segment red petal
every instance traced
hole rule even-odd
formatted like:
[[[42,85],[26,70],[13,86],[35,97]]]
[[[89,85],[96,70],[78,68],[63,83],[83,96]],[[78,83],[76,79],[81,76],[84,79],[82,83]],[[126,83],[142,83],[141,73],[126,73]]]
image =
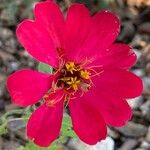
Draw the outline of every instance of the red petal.
[[[104,119],[108,125],[111,125],[116,127],[120,127],[124,125],[131,119],[132,115],[132,111],[130,107],[126,101],[127,100],[125,100],[121,98],[117,98],[110,96],[108,93],[102,94],[101,95],[99,91],[97,94],[97,99],[94,100],[98,100],[94,102],[95,104],[95,109],[96,107],[96,106],[100,106],[96,109],[101,108],[100,111],[102,115],[104,118]],[[99,96],[99,100],[98,98]]]
[[[92,17],[92,22],[91,31],[89,31],[89,33],[88,37],[83,46],[83,50],[87,52],[89,57],[92,53],[92,57],[94,55],[100,55],[102,51],[109,47],[116,39],[119,33],[120,29],[120,23],[119,18],[112,13],[108,11],[100,11],[99,13],[95,14],[96,15]],[[81,52],[82,54],[82,51]]]
[[[62,37],[61,35],[63,31],[64,25],[64,23],[63,16],[58,7],[55,3],[46,1],[48,2],[45,2],[37,3],[35,7],[35,13],[36,21],[28,20],[23,21],[18,27],[16,32],[18,39],[22,45],[26,48],[29,53],[38,60],[42,62],[46,63],[54,67],[58,67],[58,55],[56,49],[56,48],[61,47]]]
[[[48,1],[46,2],[41,2],[36,4],[34,12],[35,16],[35,19],[40,26],[44,28],[46,28],[46,30],[49,34],[55,46],[55,48],[60,48],[63,44],[63,36],[65,24],[65,22],[63,14],[60,9],[58,5],[56,5],[56,3]]]
[[[95,76],[93,79],[96,89],[97,88],[101,91],[107,92],[108,94],[113,96],[116,97],[129,98],[133,98],[141,95],[143,90],[143,84],[141,79],[132,73],[128,71],[119,69],[114,69],[112,70],[104,70],[99,76]]]
[[[71,60],[73,59],[74,61],[77,57],[78,59],[78,54],[80,50],[80,48],[87,37],[88,35],[91,23],[91,20],[90,13],[86,7],[82,4],[73,4],[69,9],[67,15],[65,30],[65,52],[66,58]]]
[[[95,65],[103,66],[105,68],[115,68],[128,69],[132,67],[135,63],[137,58],[132,48],[125,44],[121,44],[117,43],[119,44],[113,44],[108,48],[102,51],[100,55],[98,56],[97,57],[96,62],[95,60],[92,64],[88,64],[90,65],[97,66]]]
[[[120,28],[120,23],[118,18],[113,14],[107,11],[102,11],[96,14],[94,17],[90,18],[89,13],[87,9],[81,5],[74,5],[76,6],[70,8],[74,8],[75,9],[70,9],[67,20],[68,26],[66,26],[67,36],[70,41],[67,44],[68,47],[66,49],[70,48],[71,49],[67,51],[68,58],[69,58],[76,61],[76,62],[80,62],[86,59],[92,59],[102,54],[100,53],[107,48],[114,42],[118,35]],[[66,45],[66,40],[65,43]]]
[[[99,112],[93,107],[88,103],[87,102],[84,96],[83,97],[76,99],[70,100],[69,107],[71,114],[72,121],[74,130],[81,140],[88,144],[93,145],[100,141],[100,140],[105,139],[107,132],[106,126],[104,121]]]
[[[42,105],[36,110],[32,114],[28,122],[27,127],[27,136],[36,144],[42,147],[48,147],[54,140],[58,138],[60,131],[62,121],[63,113],[63,101],[60,101],[58,104],[53,107],[48,107],[44,104]]]
[[[52,82],[54,78],[54,76],[43,73],[37,72],[39,71],[25,70],[20,70],[22,71],[18,71],[11,75],[9,77],[7,81],[7,87],[13,102],[21,106],[26,106],[34,104],[38,102],[50,88],[52,84]]]
[[[99,111],[99,112],[103,117],[105,121],[108,125],[111,125],[116,127],[120,127],[126,124],[129,119],[130,121],[132,114],[132,112],[130,107],[126,101],[127,100],[121,99],[123,98],[114,97],[105,91],[105,93],[101,91],[97,88],[93,87],[93,89],[90,89],[90,91],[86,93],[85,93],[84,97],[85,97],[87,103],[88,103],[95,108],[95,110]]]

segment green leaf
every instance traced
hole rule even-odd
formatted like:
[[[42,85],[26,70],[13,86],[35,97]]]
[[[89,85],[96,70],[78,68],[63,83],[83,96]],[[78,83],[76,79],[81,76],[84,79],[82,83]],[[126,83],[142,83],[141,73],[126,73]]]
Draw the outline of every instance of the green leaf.
[[[5,122],[1,125],[0,126],[0,135],[4,135],[7,134],[8,130],[7,129],[7,122]]]
[[[71,138],[77,137],[75,133],[72,129],[72,124],[70,116],[65,114],[63,120],[61,132],[63,137],[73,137]]]
[[[0,117],[0,135],[2,135],[7,134],[8,130],[7,129],[7,125],[9,120],[8,117],[11,116],[18,114],[20,115],[24,112],[23,111],[22,109],[17,109],[15,110],[14,110],[7,112],[3,115]]]
[[[50,147],[46,148],[43,148],[38,146],[31,142],[28,142],[25,146],[25,147],[18,150],[57,150],[57,146],[54,142]]]
[[[22,116],[24,122],[26,123],[31,115],[32,113],[31,109],[29,108],[31,107],[26,107],[28,108],[24,109],[24,114]]]
[[[53,72],[53,68],[43,63],[39,63],[38,68],[39,71],[46,73],[52,73]]]
[[[54,142],[54,144],[52,144],[49,150],[57,150],[57,146]]]

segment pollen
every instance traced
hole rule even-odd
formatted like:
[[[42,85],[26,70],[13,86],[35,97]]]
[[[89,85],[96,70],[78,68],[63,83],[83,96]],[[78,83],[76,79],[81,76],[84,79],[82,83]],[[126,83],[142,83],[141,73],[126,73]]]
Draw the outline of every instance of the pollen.
[[[76,78],[78,77],[71,77],[69,82],[68,80],[67,83],[69,85],[69,89],[72,88],[76,91],[78,90],[78,85],[79,85],[81,81]]]
[[[84,79],[90,79],[90,77],[91,73],[89,71],[85,70],[81,70],[80,72],[80,76]]]
[[[65,64],[67,71],[71,72],[72,75],[74,71],[78,71],[78,69],[74,63],[75,62],[69,62]]]

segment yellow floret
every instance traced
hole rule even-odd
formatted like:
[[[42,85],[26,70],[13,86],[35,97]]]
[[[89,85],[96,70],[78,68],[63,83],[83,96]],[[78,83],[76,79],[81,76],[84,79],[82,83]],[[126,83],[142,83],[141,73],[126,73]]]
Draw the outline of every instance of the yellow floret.
[[[77,71],[76,64],[75,66],[74,62],[69,62],[65,64],[67,71],[71,72],[72,75],[73,73],[73,71]]]
[[[80,84],[80,80],[77,79],[77,77],[73,77],[69,78],[72,79],[66,83],[71,87],[69,88],[73,88],[76,92],[78,89],[78,85]]]
[[[85,70],[81,70],[80,72],[80,76],[84,79],[90,79],[90,77],[91,73],[89,71]]]

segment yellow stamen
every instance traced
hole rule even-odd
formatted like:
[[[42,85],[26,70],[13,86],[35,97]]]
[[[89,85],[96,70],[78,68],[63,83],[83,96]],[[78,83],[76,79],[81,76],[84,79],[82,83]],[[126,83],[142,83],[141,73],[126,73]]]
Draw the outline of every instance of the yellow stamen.
[[[73,63],[75,62],[69,62],[65,64],[67,71],[71,72],[72,75],[73,73],[73,71],[77,71],[79,69],[77,69],[75,64]]]
[[[90,77],[91,73],[89,71],[85,70],[81,70],[80,72],[80,76],[84,79],[90,79]]]
[[[80,84],[80,80],[77,79],[77,77],[71,77],[70,79],[72,80],[68,81],[67,80],[67,84],[71,87],[69,88],[73,88],[75,91],[78,90],[78,85]]]

